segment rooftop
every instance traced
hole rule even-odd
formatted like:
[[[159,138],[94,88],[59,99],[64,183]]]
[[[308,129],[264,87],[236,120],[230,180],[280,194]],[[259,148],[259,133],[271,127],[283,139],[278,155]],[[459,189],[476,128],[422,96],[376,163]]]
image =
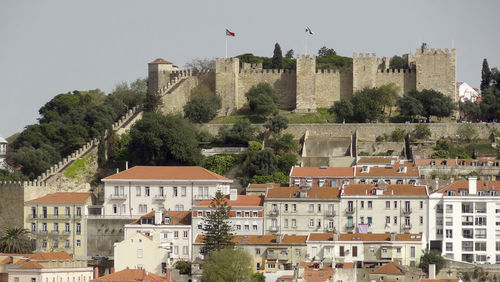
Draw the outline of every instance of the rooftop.
[[[91,281],[147,281],[161,281],[165,282],[172,281],[165,276],[161,276],[147,271],[143,269],[132,269],[126,268],[126,269],[107,275],[98,278]]]
[[[310,233],[309,238],[308,236],[308,241],[333,241],[333,233]]]
[[[366,233],[360,234],[362,233],[354,233],[352,234],[340,234],[338,240],[339,241],[370,241],[374,242],[381,241],[391,241],[391,233],[374,233],[370,234]],[[396,237],[395,241],[417,241],[417,242],[422,240],[422,234],[413,234],[401,233],[396,235],[395,233]]]
[[[25,260],[27,261],[20,261],[18,265],[19,265],[18,268],[23,269],[40,269],[45,268],[41,264],[35,261]]]
[[[373,193],[374,189],[378,190],[382,190],[382,195],[387,196],[427,196],[428,193],[425,185],[401,184],[387,184],[384,183],[380,184],[352,184],[344,185],[342,192],[342,196],[358,196],[364,195],[368,196],[377,195]]]
[[[281,241],[281,243],[286,244],[305,244],[307,239],[307,235],[284,235]]]
[[[66,192],[56,192],[58,193],[48,194],[42,197],[28,201],[26,202],[29,203],[73,203],[82,204],[86,203],[91,194],[92,193],[88,193]]]
[[[451,190],[455,191],[456,195],[460,195],[460,190],[465,190],[469,191],[469,180],[458,180],[442,188],[435,192],[436,193],[440,193],[446,195],[448,190],[449,191]],[[479,193],[479,191],[484,191],[484,195],[488,195],[489,191],[496,191],[498,196],[499,194],[500,196],[500,181],[491,181],[477,180],[476,185],[476,189]],[[472,196],[473,194],[469,195]]]
[[[383,167],[371,166],[367,170],[363,170],[363,165],[356,166],[355,171],[355,176],[358,177],[419,177],[418,167],[414,166],[412,162],[406,161],[402,164],[398,163],[400,162],[395,162],[393,166],[387,167]],[[406,171],[401,171],[398,167],[406,167]]]
[[[403,274],[407,271],[402,266],[398,264],[393,262],[389,262],[381,266],[374,271],[373,274],[395,275],[405,275]]]
[[[263,206],[264,198],[264,196],[254,195],[237,195],[237,199],[232,201],[229,200],[229,196],[227,194],[225,197],[227,202],[229,206],[234,207],[246,207]],[[209,207],[211,204],[212,200],[203,200],[198,203],[195,207]]]
[[[480,166],[483,164],[490,165],[500,161],[499,159],[486,158],[472,159],[438,159],[420,158],[416,158],[415,161],[415,165],[420,166],[471,166],[475,165],[476,166]]]
[[[227,182],[231,182],[233,181],[199,166],[136,166],[129,169],[104,178],[103,181],[116,180],[218,180]]]
[[[172,63],[165,60],[161,58],[158,58],[153,61],[148,64],[172,64]]]
[[[266,198],[298,198],[296,192],[303,192],[307,193],[306,198],[329,199],[334,199],[338,198],[340,194],[340,188],[322,187],[312,187],[309,189],[302,189],[298,187],[281,187],[277,188],[268,189]]]
[[[324,167],[326,168],[320,167],[292,167],[291,173],[291,177],[330,177],[334,178],[345,177],[354,177],[354,169],[351,167]]]
[[[165,224],[165,217],[170,217],[170,223],[167,224],[170,225],[190,225],[191,223],[191,212],[189,211],[167,211],[163,212],[162,220],[162,224]],[[140,224],[142,218],[143,219],[151,218],[154,223],[154,219],[156,212],[154,210],[142,216],[138,219],[132,222],[131,224]]]

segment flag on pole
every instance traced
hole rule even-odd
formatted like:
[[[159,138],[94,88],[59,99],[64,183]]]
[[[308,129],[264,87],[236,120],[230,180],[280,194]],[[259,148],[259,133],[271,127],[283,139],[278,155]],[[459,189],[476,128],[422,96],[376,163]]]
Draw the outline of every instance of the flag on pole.
[[[227,29],[225,30],[226,32],[226,36],[229,36],[234,37],[235,35],[236,34],[232,32]]]
[[[305,32],[311,34],[309,35],[313,35],[314,34],[312,30],[307,26],[306,27]]]

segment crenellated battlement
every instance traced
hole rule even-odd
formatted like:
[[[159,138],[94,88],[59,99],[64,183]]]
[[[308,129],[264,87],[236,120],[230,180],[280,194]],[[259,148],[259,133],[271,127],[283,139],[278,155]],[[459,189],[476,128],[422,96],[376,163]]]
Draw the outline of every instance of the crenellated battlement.
[[[298,55],[297,58],[298,59],[302,60],[309,59],[314,59],[317,57],[314,55]]]
[[[398,73],[414,73],[416,72],[411,70],[413,69],[392,69],[386,68],[388,69],[377,69],[377,73],[383,73],[387,74]]]
[[[296,70],[284,69],[240,69],[239,73],[242,74],[294,74]]]
[[[320,70],[316,70],[316,74],[338,74],[343,73],[343,72],[336,69],[318,69]]]
[[[456,53],[456,49],[454,48],[451,49],[451,50],[447,48],[443,49],[435,49],[433,48],[429,49],[425,49],[424,48],[423,53],[421,48],[417,48],[419,49],[416,49],[416,54],[417,56],[426,55],[453,55]]]
[[[365,59],[376,60],[377,58],[375,53],[364,53],[356,54],[358,53],[353,53],[353,59]]]

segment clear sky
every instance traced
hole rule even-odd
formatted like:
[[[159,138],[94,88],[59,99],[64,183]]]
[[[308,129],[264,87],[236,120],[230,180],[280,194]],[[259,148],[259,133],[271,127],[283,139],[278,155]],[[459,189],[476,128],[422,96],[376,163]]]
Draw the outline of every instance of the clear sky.
[[[34,1],[0,0],[0,136],[7,137],[29,125],[37,122],[39,108],[57,94],[75,90],[100,89],[109,93],[117,83],[147,76],[147,63],[160,57],[182,67],[193,58],[223,57],[225,52],[225,27],[236,33],[236,37],[229,40],[229,56],[250,52],[258,55],[271,56],[275,43],[279,42],[284,52],[292,48],[296,54],[304,54],[304,29],[307,24],[315,33],[308,41],[310,54],[325,45],[336,50],[339,55],[352,56],[353,52],[376,52],[378,57],[413,52],[424,41],[432,48],[451,48],[453,44],[457,51],[457,80],[466,82],[475,87],[479,87],[482,59],[487,57],[490,67],[500,66],[498,16],[500,1],[447,1],[443,0],[395,1],[374,0],[364,1],[280,1],[276,0],[230,1],[138,1],[118,0],[96,1]]]

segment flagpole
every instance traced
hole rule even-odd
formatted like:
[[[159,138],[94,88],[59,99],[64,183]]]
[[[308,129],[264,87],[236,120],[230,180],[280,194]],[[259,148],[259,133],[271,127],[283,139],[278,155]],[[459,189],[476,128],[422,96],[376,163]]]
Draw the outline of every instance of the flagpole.
[[[304,32],[304,36],[305,46],[305,55],[307,55],[307,32],[308,31]]]
[[[225,58],[229,57],[228,56],[227,45],[227,34],[225,37]]]

